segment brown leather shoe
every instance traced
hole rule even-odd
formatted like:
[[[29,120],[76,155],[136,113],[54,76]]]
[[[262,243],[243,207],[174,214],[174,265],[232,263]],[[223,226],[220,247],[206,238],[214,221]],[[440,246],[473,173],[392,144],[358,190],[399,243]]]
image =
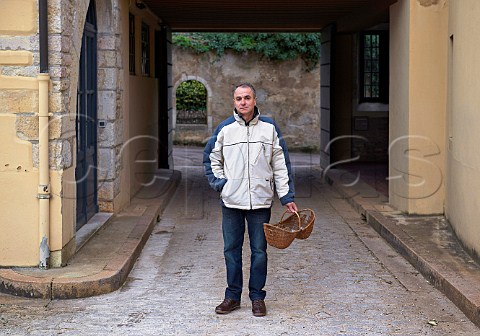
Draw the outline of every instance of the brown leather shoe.
[[[215,308],[215,312],[218,314],[227,314],[239,308],[240,308],[240,301],[233,300],[228,298],[225,298],[223,302]]]
[[[252,311],[253,315],[257,317],[261,317],[266,315],[266,306],[264,300],[260,300],[260,299],[258,300],[253,300],[252,303]]]

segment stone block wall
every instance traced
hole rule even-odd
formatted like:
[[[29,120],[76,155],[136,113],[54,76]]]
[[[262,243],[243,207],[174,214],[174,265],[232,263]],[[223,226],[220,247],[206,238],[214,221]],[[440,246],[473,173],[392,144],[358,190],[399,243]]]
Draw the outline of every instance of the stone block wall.
[[[118,154],[123,144],[123,106],[122,101],[124,93],[123,87],[124,73],[121,54],[122,42],[121,16],[122,2],[118,0],[96,0],[97,24],[97,68],[98,82],[97,86],[98,102],[97,118],[105,122],[105,128],[98,128],[98,157],[97,174],[99,191],[98,196],[99,211],[114,212],[114,200],[120,191],[118,187],[121,168],[121,159]],[[62,121],[61,143],[69,149],[61,149],[60,154],[75,151],[75,128],[77,85],[78,79],[78,67],[81,50],[83,29],[90,0],[70,1],[52,0],[49,4],[49,62],[52,81],[50,112],[59,114]],[[64,160],[71,166],[76,162]]]
[[[2,140],[2,153],[0,157],[0,182],[5,185],[14,183],[18,192],[14,195],[0,197],[5,201],[0,202],[0,212],[4,214],[0,229],[0,237],[6,237],[7,241],[0,240],[0,265],[31,265],[36,263],[38,251],[36,246],[38,218],[38,201],[36,197],[38,182],[39,149],[38,144],[38,81],[39,65],[38,0],[1,0],[0,5],[2,16],[0,23],[0,121],[4,130],[0,136]],[[48,0],[48,60],[50,80],[49,97],[49,160],[52,196],[50,203],[52,266],[57,266],[65,262],[74,249],[76,196],[75,192],[76,110],[77,86],[83,29],[90,0]],[[114,201],[120,192],[121,159],[120,154],[123,143],[124,93],[123,38],[125,22],[121,16],[128,16],[129,1],[125,0],[96,0],[97,13],[98,85],[98,118],[104,120],[106,127],[98,132],[99,164],[97,168],[100,211],[115,211]],[[17,233],[15,240],[7,237],[14,224]],[[13,212],[7,209],[18,209]]]
[[[122,151],[125,141],[124,137],[127,126],[124,119],[126,112],[125,58],[128,63],[128,25],[128,15],[130,2],[125,0],[96,0],[97,24],[98,107],[97,114],[98,119],[104,121],[105,128],[98,128],[98,164],[97,171],[99,192],[98,199],[100,211],[112,212],[123,205],[114,205],[115,199],[119,194],[122,169]],[[51,81],[49,97],[50,126],[50,169],[58,171],[66,170],[75,166],[76,135],[75,130],[79,57],[81,52],[83,29],[90,0],[48,0],[48,23],[49,73]],[[0,20],[0,83],[10,83],[0,86],[0,113],[16,113],[16,131],[18,138],[32,143],[33,166],[38,168],[38,95],[36,77],[39,71],[38,6],[37,0],[1,0],[0,9],[6,8],[25,18],[28,24],[16,25],[14,20]],[[76,181],[64,181],[74,185]]]
[[[182,131],[179,126],[175,128],[175,137],[177,141],[188,140],[199,140],[205,142],[213,129],[223,120],[233,114],[233,105],[232,90],[234,85],[243,82],[251,82],[257,90],[257,104],[262,115],[270,116],[278,123],[290,150],[309,150],[318,151],[320,144],[320,70],[319,65],[311,71],[307,73],[303,60],[299,59],[291,61],[269,61],[254,53],[236,54],[228,51],[221,59],[214,53],[197,54],[174,46],[173,53],[173,81],[175,90],[184,80],[197,79],[207,87],[208,95],[208,128],[199,128],[197,135],[191,128],[186,131]]]

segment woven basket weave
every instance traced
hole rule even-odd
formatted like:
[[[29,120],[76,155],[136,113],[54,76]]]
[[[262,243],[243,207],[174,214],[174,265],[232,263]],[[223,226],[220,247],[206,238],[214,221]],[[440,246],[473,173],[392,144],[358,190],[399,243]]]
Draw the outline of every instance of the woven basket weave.
[[[312,233],[315,220],[315,214],[313,210],[309,209],[303,209],[299,211],[298,211],[300,218],[300,231],[297,233],[296,238],[299,239],[307,239],[310,235]]]
[[[305,239],[309,237],[312,231],[315,218],[314,212],[309,209],[304,209],[295,213],[284,219],[284,217],[287,211],[284,212],[279,222],[275,224],[264,223],[264,230],[267,241],[268,244],[279,249],[285,249],[292,243],[295,238],[301,239]]]

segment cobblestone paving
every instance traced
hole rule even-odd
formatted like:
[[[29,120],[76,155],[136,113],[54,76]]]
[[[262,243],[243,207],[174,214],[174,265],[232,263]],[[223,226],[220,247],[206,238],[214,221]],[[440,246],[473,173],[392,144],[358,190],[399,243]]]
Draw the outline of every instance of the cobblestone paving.
[[[5,335],[273,335],[479,335],[480,331],[444,296],[433,287],[369,228],[356,213],[325,184],[321,182],[318,170],[301,166],[310,162],[308,157],[296,156],[297,203],[300,207],[313,209],[317,217],[312,235],[306,241],[295,241],[288,249],[282,250],[269,247],[269,273],[266,287],[268,315],[262,318],[252,316],[247,292],[242,295],[242,308],[227,315],[215,315],[214,308],[223,298],[225,279],[218,197],[207,185],[199,161],[198,151],[192,151],[177,160],[177,168],[182,170],[183,180],[176,194],[152,234],[125,285],[114,293],[92,298],[60,301],[28,300],[0,294],[0,334]],[[283,212],[277,201],[271,221],[279,220]],[[244,252],[245,274],[247,278],[249,254],[247,247]]]

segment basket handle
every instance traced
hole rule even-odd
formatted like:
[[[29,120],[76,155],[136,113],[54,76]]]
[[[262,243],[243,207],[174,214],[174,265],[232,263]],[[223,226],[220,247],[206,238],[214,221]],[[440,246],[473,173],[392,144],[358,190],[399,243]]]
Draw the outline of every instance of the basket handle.
[[[300,231],[301,225],[301,220],[299,215],[298,212],[295,211],[294,213],[295,213],[298,219],[298,227]],[[280,220],[281,223],[283,219],[283,218],[287,212],[289,210],[285,210],[285,211],[282,216]]]

